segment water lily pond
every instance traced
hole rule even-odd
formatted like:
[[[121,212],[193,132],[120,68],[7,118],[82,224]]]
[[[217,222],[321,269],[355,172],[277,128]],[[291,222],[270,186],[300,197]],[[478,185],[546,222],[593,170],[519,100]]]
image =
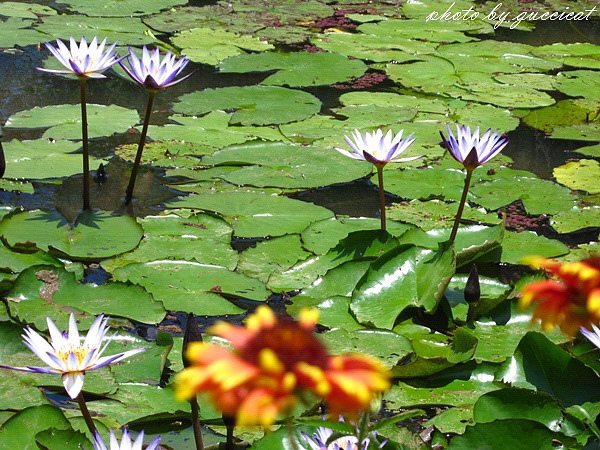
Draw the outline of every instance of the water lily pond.
[[[182,349],[187,320],[195,321],[205,342],[223,342],[205,331],[219,319],[239,325],[262,304],[297,320],[306,307],[319,310],[317,337],[332,355],[358,353],[381,360],[393,381],[367,417],[372,448],[397,449],[592,449],[600,445],[600,350],[578,333],[573,337],[531,321],[532,309],[518,308],[523,286],[546,277],[523,263],[530,255],[573,263],[600,254],[600,22],[597,1],[502,2],[421,0],[368,2],[349,0],[214,1],[158,0],[0,1],[0,114],[5,170],[0,182],[0,366],[39,366],[39,359],[20,341],[25,326],[48,337],[50,318],[59,330],[68,330],[71,312],[83,336],[101,313],[110,317],[108,355],[145,348],[121,363],[86,372],[83,395],[99,434],[108,442],[109,430],[129,429],[132,436],[144,429],[146,445],[161,435],[160,447],[178,450],[196,449],[190,402],[175,399],[174,378],[184,367]],[[92,449],[92,437],[77,402],[66,394],[61,376],[0,369],[0,449]],[[89,208],[82,211],[82,130],[80,84],[75,76],[45,73],[62,68],[44,44],[85,37],[113,42],[119,58],[152,47],[190,59],[180,83],[153,91],[134,83],[118,63],[86,83],[90,175]],[[312,436],[327,410],[314,399],[304,399],[265,432],[264,426],[234,427],[234,448],[313,450],[303,433]],[[379,129],[417,138],[401,155],[412,161],[384,164],[385,196],[379,197],[378,164],[346,157],[334,148],[351,150],[345,136]],[[452,158],[440,136],[459,125],[497,130],[510,140],[502,152],[473,170]],[[206,395],[197,396],[205,448],[224,448],[230,426]],[[149,92],[156,93],[132,201],[124,198],[142,132]],[[456,238],[450,233],[461,201],[466,172],[473,171]],[[474,266],[478,271],[479,293],[474,303],[468,293]],[[381,223],[380,199],[388,221]]]

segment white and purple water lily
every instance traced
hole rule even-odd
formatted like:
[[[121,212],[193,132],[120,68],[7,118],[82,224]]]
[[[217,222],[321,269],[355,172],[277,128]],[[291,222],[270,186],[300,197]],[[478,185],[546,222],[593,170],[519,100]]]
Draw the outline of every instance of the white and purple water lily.
[[[126,60],[130,66],[121,61],[119,63],[125,71],[134,81],[150,90],[156,90],[171,86],[184,80],[193,74],[193,72],[179,79],[175,79],[183,70],[190,61],[185,57],[177,59],[170,50],[161,60],[159,49],[155,48],[150,54],[146,46],[144,46],[142,52],[142,58],[138,57],[130,47]]]
[[[345,135],[345,140],[352,149],[352,153],[340,148],[334,148],[339,152],[351,158],[370,162],[376,166],[381,167],[385,165],[389,162],[408,162],[420,158],[421,156],[398,158],[415,140],[412,133],[402,140],[404,129],[394,136],[390,129],[384,136],[380,128],[373,132],[365,132],[363,136],[357,129],[352,134],[352,139]]]
[[[353,435],[343,436],[334,440],[328,444],[328,441],[333,434],[333,430],[325,427],[317,427],[312,438],[302,431],[302,434],[311,450],[366,450],[370,447],[371,439],[369,438],[365,438],[360,446],[359,445],[357,437]],[[379,449],[384,447],[388,440],[378,445]],[[375,442],[376,433],[372,431],[371,436]]]
[[[110,448],[108,448],[98,433],[94,435],[93,450],[142,450],[144,431],[141,431],[133,443],[127,430],[123,430],[120,445],[113,430],[111,428],[110,433]],[[154,450],[158,448],[161,437],[159,436],[148,445],[145,450]]]
[[[596,325],[592,324],[593,331],[590,331],[583,327],[582,326],[580,330],[583,335],[592,343],[597,347],[600,348],[600,330]]]
[[[497,129],[493,134],[491,128],[486,131],[481,137],[479,136],[480,130],[478,126],[472,134],[469,126],[457,126],[456,127],[456,138],[453,134],[450,127],[447,127],[448,133],[448,139],[445,138],[441,131],[440,134],[445,146],[453,157],[467,168],[475,168],[483,164],[501,152],[508,143],[508,138],[502,134]]]
[[[28,366],[24,367],[16,367],[0,365],[0,368],[4,368],[28,372],[51,374],[61,374],[64,387],[71,399],[75,399],[81,392],[84,382],[85,372],[98,369],[112,363],[118,362],[135,354],[146,351],[142,348],[135,349],[109,356],[101,356],[110,341],[110,339],[102,346],[106,334],[108,330],[107,324],[108,320],[102,313],[97,317],[91,326],[83,342],[81,341],[74,315],[71,313],[69,321],[69,331],[61,333],[51,319],[47,317],[47,322],[51,340],[50,343],[34,330],[27,326],[23,335],[23,343],[45,363],[47,367]]]
[[[99,45],[95,36],[89,44],[83,36],[79,45],[72,36],[70,39],[70,47],[67,47],[60,39],[56,39],[57,45],[56,47],[47,42],[45,44],[48,49],[67,70],[58,70],[42,68],[37,68],[38,70],[52,73],[63,74],[72,74],[82,78],[106,78],[101,72],[109,68],[120,60],[114,50],[116,43],[113,44],[104,51],[107,39],[104,39]]]

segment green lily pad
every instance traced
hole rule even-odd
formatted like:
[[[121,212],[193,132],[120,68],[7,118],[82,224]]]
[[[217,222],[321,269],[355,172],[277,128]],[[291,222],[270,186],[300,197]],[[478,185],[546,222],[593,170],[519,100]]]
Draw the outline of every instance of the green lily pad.
[[[339,53],[356,58],[378,62],[382,62],[395,61],[399,62],[408,61],[414,58],[414,54],[429,53],[433,52],[436,44],[415,39],[406,40],[402,39],[393,39],[389,36],[384,34],[379,35],[364,33],[342,33],[335,32],[324,34],[311,38],[311,43],[316,46],[325,50]],[[454,33],[460,36],[461,33]]]
[[[166,309],[176,311],[191,312],[197,315],[206,315],[210,316],[242,313],[243,309],[228,300],[222,295],[256,301],[264,301],[270,293],[261,282],[239,273],[233,272],[225,267],[186,261],[168,260],[158,260],[145,263],[133,263],[116,269],[114,273],[115,279],[135,283],[141,285],[156,299],[163,302]]]
[[[582,68],[596,69],[600,68],[600,50],[597,45],[591,43],[578,42],[574,43],[557,43],[536,47],[530,52],[539,57],[550,60],[558,61],[565,65]]]
[[[237,266],[238,254],[230,247],[232,228],[223,219],[205,214],[195,214],[188,211],[178,211],[178,214],[166,214],[155,216],[147,216],[139,221],[144,230],[144,236],[137,248],[130,252],[112,259],[103,261],[102,265],[105,270],[112,272],[115,268],[132,263],[171,259],[191,261],[207,264],[216,264],[227,267],[232,270]]]
[[[396,203],[387,209],[388,213],[388,218],[415,225],[426,231],[434,229],[452,226],[458,209],[458,202],[448,203],[438,200],[432,200],[424,202],[418,200],[414,200],[409,202]],[[462,215],[462,220],[467,220],[492,224],[500,223],[501,220],[496,213],[488,213],[482,208],[473,208],[466,205]]]
[[[40,4],[16,2],[7,1],[0,3],[0,15],[10,17],[17,17],[37,20],[39,16],[44,16],[55,15],[58,13],[54,9]]]
[[[539,129],[548,133],[558,128],[562,128],[572,125],[584,125],[589,119],[593,120],[596,112],[600,107],[600,102],[580,99],[574,100],[562,100],[551,106],[531,111],[523,120],[529,126]]]
[[[96,35],[99,40],[107,39],[109,44],[116,42],[133,46],[138,46],[158,43],[151,30],[137,17],[89,17],[82,15],[74,15],[61,14],[53,16],[45,17],[41,23],[36,23],[34,28],[39,34],[38,42],[52,41],[57,38],[67,40],[72,36],[79,42],[84,35],[88,39]],[[99,2],[97,6],[103,6]]]
[[[397,244],[397,240],[388,233],[377,230],[364,230],[350,233],[347,237],[341,240],[337,245],[324,255],[309,256],[307,259],[300,261],[294,266],[279,274],[275,273],[270,277],[268,287],[275,291],[286,291],[306,287],[333,268],[347,261],[368,259],[373,260],[387,251],[394,248]]]
[[[173,44],[182,49],[182,53],[192,61],[202,63],[214,65],[227,58],[234,56],[243,54],[247,51],[256,51],[260,52],[272,49],[272,45],[268,43],[251,36],[243,35],[224,30],[218,30],[202,27],[204,28],[194,28],[187,30],[181,32],[172,37]]]
[[[597,145],[590,145],[578,148],[572,151],[591,157],[600,157],[600,144],[595,144]]]
[[[489,445],[490,440],[494,437],[502,436],[502,446],[506,445],[511,448],[534,448],[542,450],[549,450],[553,449],[554,434],[546,427],[538,422],[520,419],[505,420],[497,420],[490,423],[476,423],[475,425],[467,427],[465,433],[461,436],[454,437],[448,447],[449,450],[466,450],[476,448],[480,448],[485,445]]]
[[[495,210],[516,200],[522,200],[526,209],[529,214],[551,214],[570,209],[574,204],[574,197],[568,189],[546,180],[520,176],[512,178],[502,178],[491,181],[484,181],[476,184],[470,189],[470,193],[477,197],[471,200],[491,210]]]
[[[41,330],[47,329],[46,317],[59,318],[58,329],[67,329],[67,313],[73,310],[87,314],[87,322],[100,313],[127,318],[143,323],[154,324],[158,323],[164,318],[165,312],[163,305],[140,287],[112,281],[104,285],[83,284],[76,280],[75,274],[56,267],[48,266],[32,266],[21,273],[7,296],[9,309],[12,316]]]
[[[191,142],[165,141],[155,141],[145,143],[141,161],[141,165],[151,165],[168,168],[175,168],[186,167],[193,168],[199,165],[200,161],[197,155],[214,151],[214,149]],[[133,163],[137,152],[138,144],[125,144],[115,149],[115,155]]]
[[[13,178],[38,179],[67,177],[82,172],[82,155],[75,152],[82,146],[78,143],[62,140],[54,141],[43,139],[24,141],[14,139],[3,144],[6,162],[6,178]],[[107,162],[107,160],[91,157],[89,163],[93,166]]]
[[[44,134],[44,138],[55,140],[66,139],[81,140],[81,105],[51,105],[43,107],[34,107],[33,109],[16,113],[8,118],[5,127],[10,128],[25,129],[48,128]],[[125,132],[140,121],[137,111],[114,105],[102,105],[88,104],[87,108],[88,130],[89,139]]]
[[[65,430],[58,430],[54,428],[50,428],[39,432],[35,435],[36,444],[44,447],[41,448],[53,449],[76,450],[83,448],[91,447],[92,445],[84,433],[79,431]]]
[[[516,74],[504,74],[493,77],[495,80],[503,84],[513,86],[523,85],[538,90],[551,91],[555,90],[554,84],[555,78],[554,76],[541,73],[520,73]]]
[[[389,369],[397,365],[399,361],[414,351],[409,340],[405,337],[392,331],[378,330],[369,330],[365,329],[352,331],[348,331],[343,329],[336,329],[323,334],[319,336],[325,343],[328,349],[329,353],[334,355],[352,353],[359,353],[371,355],[376,357]],[[391,348],[395,349],[393,353],[388,352]]]
[[[404,198],[424,200],[434,198],[458,201],[461,196],[464,184],[465,176],[460,170],[440,170],[436,168],[427,168],[425,169],[412,169],[398,170],[385,172],[384,177],[384,184],[386,191],[400,196]]]
[[[32,253],[24,253],[13,251],[1,244],[0,249],[0,272],[6,272],[19,273],[28,267],[41,264],[48,265],[54,265],[58,267],[63,266],[63,263],[51,256],[47,253],[40,251]]]
[[[600,206],[592,206],[588,207],[575,207],[567,211],[560,212],[552,216],[551,223],[554,229],[560,233],[568,233],[592,226],[600,226]]]
[[[430,329],[413,324],[404,324],[394,328],[396,332],[406,337],[411,343],[415,353],[400,365],[393,368],[393,376],[405,379],[432,375],[457,364],[471,359],[475,351],[478,341],[466,328],[457,328],[452,339],[440,333],[432,333]]]
[[[191,195],[173,204],[172,206],[199,209],[218,213],[224,216],[232,225],[234,229],[234,235],[240,237],[254,237],[279,236],[284,234],[301,232],[313,222],[331,217],[333,213],[325,208],[304,202],[283,197],[253,192],[218,192],[213,194],[201,195]]]
[[[242,186],[247,185],[259,187],[302,188],[319,187],[337,183],[348,182],[365,176],[372,171],[372,166],[368,164],[361,164],[340,154],[332,149],[327,150],[314,147],[302,147],[280,143],[271,143],[257,142],[240,146],[228,147],[202,159],[202,165],[220,165],[245,166],[223,175],[223,179],[233,184]]]
[[[217,149],[257,139],[272,141],[288,141],[278,130],[270,127],[240,126],[229,125],[233,114],[220,111],[213,111],[201,117],[176,114],[169,117],[172,123],[161,126],[150,125],[148,129],[148,135],[152,140],[174,141],[180,141],[187,143],[202,144],[194,146],[198,155],[211,153]]]
[[[546,336],[537,332],[529,332],[522,339],[514,356],[507,360],[497,374],[497,379],[516,387],[526,388],[546,392],[566,406],[579,405],[588,402],[598,402],[600,398],[600,390],[594,389],[597,385],[600,389],[600,381],[594,371],[575,358],[566,351],[550,341]],[[571,378],[575,369],[577,374],[579,383],[570,383],[565,381]],[[540,355],[545,355],[541,359]]]
[[[556,77],[555,88],[561,92],[573,97],[582,97],[589,100],[600,101],[600,95],[598,91],[600,87],[600,75],[597,71],[587,70],[574,70],[576,71],[561,72]]]
[[[290,234],[278,237],[257,243],[256,247],[245,250],[240,256],[237,270],[250,277],[256,278],[265,283],[268,281],[269,277],[272,273],[280,273],[288,269],[300,260],[306,259],[310,254],[302,248],[302,243],[298,234]]]
[[[71,429],[69,422],[62,413],[61,410],[50,405],[43,405],[24,409],[11,418],[5,423],[0,431],[0,439],[7,448],[35,449],[37,447],[35,437],[37,432],[43,431],[49,428],[55,428],[61,430],[67,430]]]
[[[413,245],[401,245],[379,257],[371,266],[369,270],[353,294],[351,308],[359,322],[370,324],[379,328],[391,329],[400,313],[409,307],[422,307],[427,311],[434,311],[447,285],[455,270],[455,257],[453,249],[441,247],[438,251],[417,247]]]
[[[32,20],[24,20],[19,17],[9,17],[0,23],[0,46],[3,48],[11,48],[17,46],[24,47],[30,45],[34,45],[47,40],[48,37],[34,29],[32,29]],[[25,4],[28,6],[31,4]]]
[[[79,216],[75,224],[69,224],[63,216],[55,210],[48,212],[36,210],[14,214],[0,222],[0,233],[5,241],[12,247],[31,249],[36,248],[47,252],[52,250],[68,256],[73,259],[87,261],[96,261],[129,251],[138,245],[143,233],[141,226],[131,216],[112,216],[108,213],[99,211],[86,211]]]
[[[316,254],[325,254],[329,250],[336,246],[340,241],[348,236],[351,232],[365,230],[379,230],[381,225],[381,220],[372,218],[338,216],[335,218],[331,218],[311,224],[307,229],[302,232],[302,241],[306,249]],[[392,221],[388,221],[386,229],[390,235],[398,237],[413,227],[413,226]]]
[[[90,3],[85,0],[61,0],[61,3],[68,5],[69,9],[88,16],[113,17],[127,17],[147,15],[158,12],[161,10],[180,5],[187,4],[186,0],[163,0],[153,1],[150,5],[143,0],[111,0],[100,2],[94,2]]]
[[[505,233],[501,247],[495,249],[486,255],[482,257],[482,261],[486,261],[503,262],[513,264],[520,264],[525,257],[534,255],[548,257],[555,257],[567,254],[569,251],[568,247],[560,241],[539,236],[535,232],[529,231],[524,231],[520,233],[510,232]]]
[[[572,189],[586,191],[591,194],[595,194],[600,193],[600,186],[598,182],[600,178],[600,162],[589,159],[581,159],[583,160],[569,162],[561,166],[554,168],[553,173],[558,182]]]
[[[219,64],[220,71],[224,73],[240,73],[270,71],[277,71],[260,82],[264,85],[274,86],[291,86],[289,87],[327,85],[350,80],[362,76],[368,67],[363,62],[357,59],[349,59],[340,53],[310,53],[306,52],[290,53],[269,52],[265,53],[245,54],[229,58]]]
[[[178,103],[174,104],[173,109],[177,112],[190,115],[200,115],[217,109],[234,109],[235,111],[231,119],[231,124],[254,125],[282,124],[304,119],[316,114],[321,108],[321,102],[309,93],[275,86],[256,86],[238,87],[234,86],[216,89],[209,89],[188,94],[181,96]]]

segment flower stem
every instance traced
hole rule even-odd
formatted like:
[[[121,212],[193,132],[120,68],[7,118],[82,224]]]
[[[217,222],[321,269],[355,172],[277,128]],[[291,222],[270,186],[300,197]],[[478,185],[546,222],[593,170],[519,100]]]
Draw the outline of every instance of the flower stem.
[[[471,180],[472,175],[474,168],[466,168],[466,176],[463,191],[459,205],[456,215],[454,223],[450,236],[449,241],[453,243],[456,237],[459,225],[462,215],[466,201]]]
[[[191,405],[192,421],[194,436],[197,450],[204,450],[203,440],[201,430],[199,419],[199,407],[198,402],[196,397],[193,397],[190,401]]]
[[[223,416],[223,420],[226,427],[226,439],[225,450],[235,450],[234,439],[235,417],[224,415]]]
[[[129,204],[133,197],[133,192],[138,170],[140,164],[145,142],[154,99],[157,91],[153,90],[148,90],[149,95],[143,126],[133,167],[126,193],[125,203]]]
[[[383,179],[383,166],[377,165],[378,184],[379,188],[379,202],[381,225],[381,230],[384,231],[386,230],[386,222],[385,199],[385,193]]]
[[[92,436],[94,436],[97,434],[97,430],[93,421],[90,413],[88,409],[82,392],[79,393],[76,399],[78,403],[81,412],[88,428]]]
[[[86,87],[87,77],[80,77],[81,114],[82,130],[83,165],[83,210],[88,210],[90,207],[90,196],[89,173],[89,159],[88,136],[87,110],[86,99]]]

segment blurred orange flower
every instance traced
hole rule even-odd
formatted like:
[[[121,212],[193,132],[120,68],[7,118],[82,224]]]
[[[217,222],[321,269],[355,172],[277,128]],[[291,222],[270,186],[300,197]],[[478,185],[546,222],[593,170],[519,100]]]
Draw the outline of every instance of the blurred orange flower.
[[[381,363],[368,355],[354,354],[339,356],[330,356],[324,346],[316,337],[313,332],[318,319],[318,312],[314,310],[303,310],[298,321],[278,316],[267,306],[260,306],[253,315],[249,316],[244,328],[220,321],[212,327],[211,333],[229,341],[233,347],[232,351],[212,343],[194,342],[189,345],[185,355],[192,364],[178,374],[176,380],[176,395],[180,400],[189,399],[201,392],[207,392],[215,406],[226,415],[236,417],[236,425],[261,425],[267,427],[273,424],[279,416],[290,411],[303,393],[311,393],[324,400],[336,417],[340,414],[356,415],[360,411],[368,410],[375,397],[390,387],[389,373]]]
[[[591,325],[600,323],[600,257],[595,256],[581,261],[560,263],[559,261],[538,257],[527,258],[526,263],[537,269],[543,269],[555,278],[528,284],[523,288],[520,303],[521,308],[525,309],[533,303],[535,307],[532,320],[540,319],[543,331],[548,331],[558,325],[562,332],[570,336],[576,335],[582,326],[586,329],[591,329]]]

